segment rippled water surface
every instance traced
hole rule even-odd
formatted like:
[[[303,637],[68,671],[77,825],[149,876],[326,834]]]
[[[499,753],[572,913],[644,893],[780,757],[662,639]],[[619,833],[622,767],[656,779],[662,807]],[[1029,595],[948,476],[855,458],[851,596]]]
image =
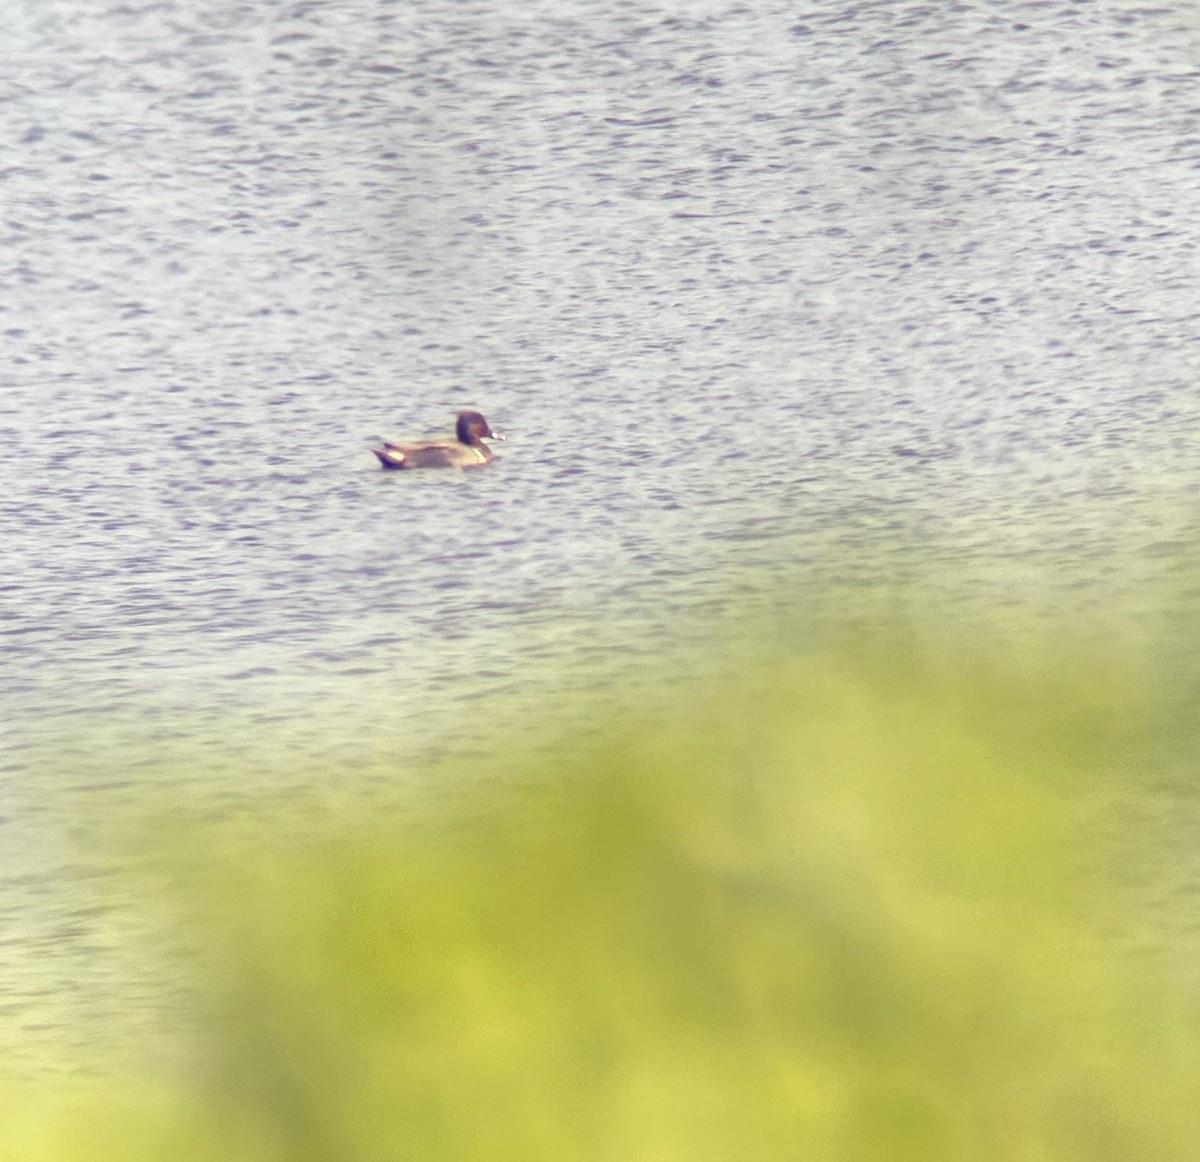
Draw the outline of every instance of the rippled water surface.
[[[937,604],[1079,609],[1102,601],[1150,604],[1190,526],[1197,492],[1200,20],[1193,6],[1106,2],[841,3],[813,6],[409,0],[103,5],[76,0],[14,0],[0,56],[1,270],[0,503],[7,907],[30,937],[4,947],[16,966],[39,939],[69,951],[92,930],[36,896],[48,866],[43,787],[91,798],[113,784],[173,780],[179,755],[214,773],[208,793],[218,813],[391,749],[401,761],[442,737],[469,736],[482,694],[535,698],[547,686],[630,685],[651,661],[758,601],[789,603],[919,574]],[[366,438],[445,428],[462,405],[478,406],[509,438],[491,469],[463,475],[380,473]],[[270,772],[260,783],[216,776],[221,769]]]

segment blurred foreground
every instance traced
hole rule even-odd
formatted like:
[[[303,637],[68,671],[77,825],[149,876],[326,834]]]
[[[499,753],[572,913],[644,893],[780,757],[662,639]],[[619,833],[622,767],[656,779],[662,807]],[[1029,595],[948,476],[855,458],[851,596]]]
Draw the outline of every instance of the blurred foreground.
[[[685,694],[667,720],[572,733],[566,714],[561,747],[507,745],[504,760],[437,773],[447,793],[395,816],[327,832],[266,820],[270,843],[195,824],[147,844],[147,867],[166,880],[194,959],[199,1015],[175,1073],[62,1081],[14,1080],[0,1088],[1,1160],[545,1160],[865,1159],[1162,1160],[1200,1157],[1200,1034],[1185,986],[1129,947],[1121,872],[1094,841],[1119,823],[1106,805],[1135,795],[1147,771],[1192,762],[1189,716],[1172,710],[1162,674],[1082,657],[929,650],[901,636],[844,643],[803,661],[741,656],[738,681]]]

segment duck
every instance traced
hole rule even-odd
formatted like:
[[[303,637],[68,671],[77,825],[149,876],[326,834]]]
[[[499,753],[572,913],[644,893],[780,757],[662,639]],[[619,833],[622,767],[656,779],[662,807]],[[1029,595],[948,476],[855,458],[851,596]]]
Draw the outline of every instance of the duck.
[[[501,440],[505,438],[491,429],[483,414],[473,410],[458,411],[454,439],[438,439],[382,441],[380,445],[371,449],[383,469],[446,468],[462,469],[480,467],[494,460],[494,453],[482,442],[486,439]]]

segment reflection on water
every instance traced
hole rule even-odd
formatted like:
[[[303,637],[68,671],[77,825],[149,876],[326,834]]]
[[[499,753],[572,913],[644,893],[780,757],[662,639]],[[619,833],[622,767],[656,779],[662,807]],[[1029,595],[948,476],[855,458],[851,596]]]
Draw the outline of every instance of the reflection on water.
[[[42,788],[165,781],[180,754],[214,771],[262,770],[273,795],[286,794],[289,769],[351,769],[367,744],[418,757],[436,740],[478,731],[477,700],[487,692],[535,705],[545,685],[634,687],[648,660],[718,630],[731,615],[835,592],[842,606],[873,583],[916,584],[942,616],[1014,606],[1042,612],[1154,606],[1174,585],[1174,551],[1191,537],[1199,350],[1195,338],[1198,26],[1186,7],[835,5],[816,7],[543,3],[512,10],[483,3],[99,6],[18,4],[7,33],[0,126],[11,144],[2,178],[5,368],[0,404],[5,722],[13,829],[36,828]],[[373,469],[367,437],[441,426],[459,405],[477,405],[510,435],[499,463],[470,477],[396,478]],[[256,799],[263,785],[213,775],[213,810]]]

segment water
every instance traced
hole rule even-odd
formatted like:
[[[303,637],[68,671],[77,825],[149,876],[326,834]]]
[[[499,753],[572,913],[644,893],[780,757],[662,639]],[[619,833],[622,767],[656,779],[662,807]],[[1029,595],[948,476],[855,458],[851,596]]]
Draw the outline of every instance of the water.
[[[398,775],[444,744],[485,743],[484,696],[537,706],[549,688],[633,688],[655,661],[749,609],[918,576],[939,612],[1013,605],[1044,615],[1125,605],[1136,613],[1179,584],[1170,564],[1194,531],[1200,163],[1200,23],[1190,6],[1084,2],[763,4],[369,2],[89,4],[30,0],[9,5],[0,79],[0,236],[2,632],[7,898],[28,935],[5,947],[14,981],[40,942],[85,961],[96,921],[73,922],[48,887],[72,878],[71,854],[50,836],[115,788],[186,781],[220,815],[313,789],[354,790],[356,769],[394,753]],[[465,475],[382,474],[367,451],[367,437],[446,429],[457,407],[476,406],[510,437],[491,469]],[[14,1020],[86,1029],[84,997],[62,984],[59,1018],[15,984]]]

